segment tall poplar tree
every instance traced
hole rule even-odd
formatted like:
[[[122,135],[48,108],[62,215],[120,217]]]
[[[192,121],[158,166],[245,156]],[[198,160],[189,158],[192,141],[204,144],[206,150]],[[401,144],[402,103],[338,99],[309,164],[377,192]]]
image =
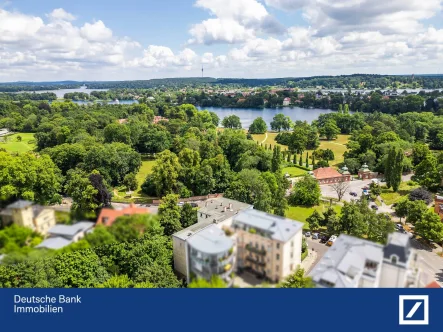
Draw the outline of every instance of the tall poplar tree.
[[[385,170],[385,175],[386,183],[388,188],[392,187],[394,192],[398,192],[397,191],[400,185],[403,168],[404,151],[400,148],[396,146],[392,146],[388,153],[388,157],[386,161]]]

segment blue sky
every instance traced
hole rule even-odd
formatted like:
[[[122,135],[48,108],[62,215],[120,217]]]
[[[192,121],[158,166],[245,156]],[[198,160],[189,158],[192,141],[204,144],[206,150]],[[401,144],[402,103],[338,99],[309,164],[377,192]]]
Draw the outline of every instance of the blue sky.
[[[300,76],[361,73],[441,73],[443,60],[443,29],[442,0],[334,0],[202,0],[124,1],[82,0],[70,1],[0,0],[0,81],[72,79],[85,80],[147,79],[157,77],[198,76],[203,63],[206,75],[217,77],[259,77]]]

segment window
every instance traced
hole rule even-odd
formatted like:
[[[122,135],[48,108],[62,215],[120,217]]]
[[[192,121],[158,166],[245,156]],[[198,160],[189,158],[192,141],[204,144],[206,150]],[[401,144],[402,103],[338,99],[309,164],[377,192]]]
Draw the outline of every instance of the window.
[[[290,258],[293,258],[293,252],[291,252]],[[291,268],[291,270],[292,270],[292,269]]]
[[[255,248],[257,248],[258,250],[259,245],[257,241],[255,244]]]
[[[290,264],[290,271],[294,270],[293,269],[293,264]]]
[[[278,249],[280,248],[280,244],[278,242],[276,245],[277,250]]]
[[[291,247],[294,247],[294,243],[295,242],[291,241]]]
[[[279,254],[276,254],[276,260],[279,260],[280,256]]]
[[[399,258],[395,255],[392,255],[391,258],[391,263],[393,264],[397,264],[397,259]]]
[[[279,272],[279,266],[277,264],[276,268],[276,272]]]

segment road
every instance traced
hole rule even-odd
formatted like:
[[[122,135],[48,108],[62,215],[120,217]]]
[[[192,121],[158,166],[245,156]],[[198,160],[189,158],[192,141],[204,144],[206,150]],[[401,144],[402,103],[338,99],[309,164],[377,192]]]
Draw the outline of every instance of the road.
[[[308,250],[312,250],[313,249],[316,251],[317,255],[316,259],[314,263],[308,271],[304,271],[307,275],[312,269],[324,255],[330,247],[325,244],[320,243],[320,240],[314,240],[310,237],[306,237],[306,241],[308,245]]]
[[[411,239],[411,246],[417,250],[419,258],[419,267],[422,272],[422,286],[424,286],[435,280],[443,287],[443,257],[438,256],[437,252],[441,252],[441,248],[439,247],[433,250],[430,248],[423,245],[415,239]]]

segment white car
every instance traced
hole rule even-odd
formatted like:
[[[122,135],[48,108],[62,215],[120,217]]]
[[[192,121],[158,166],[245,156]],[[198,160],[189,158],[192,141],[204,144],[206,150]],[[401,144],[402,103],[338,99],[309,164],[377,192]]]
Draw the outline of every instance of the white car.
[[[305,237],[310,237],[311,235],[311,233],[310,232],[306,232],[305,235]]]
[[[329,239],[327,243],[329,246],[333,246],[331,245],[336,241],[337,237],[338,236],[332,235]]]

